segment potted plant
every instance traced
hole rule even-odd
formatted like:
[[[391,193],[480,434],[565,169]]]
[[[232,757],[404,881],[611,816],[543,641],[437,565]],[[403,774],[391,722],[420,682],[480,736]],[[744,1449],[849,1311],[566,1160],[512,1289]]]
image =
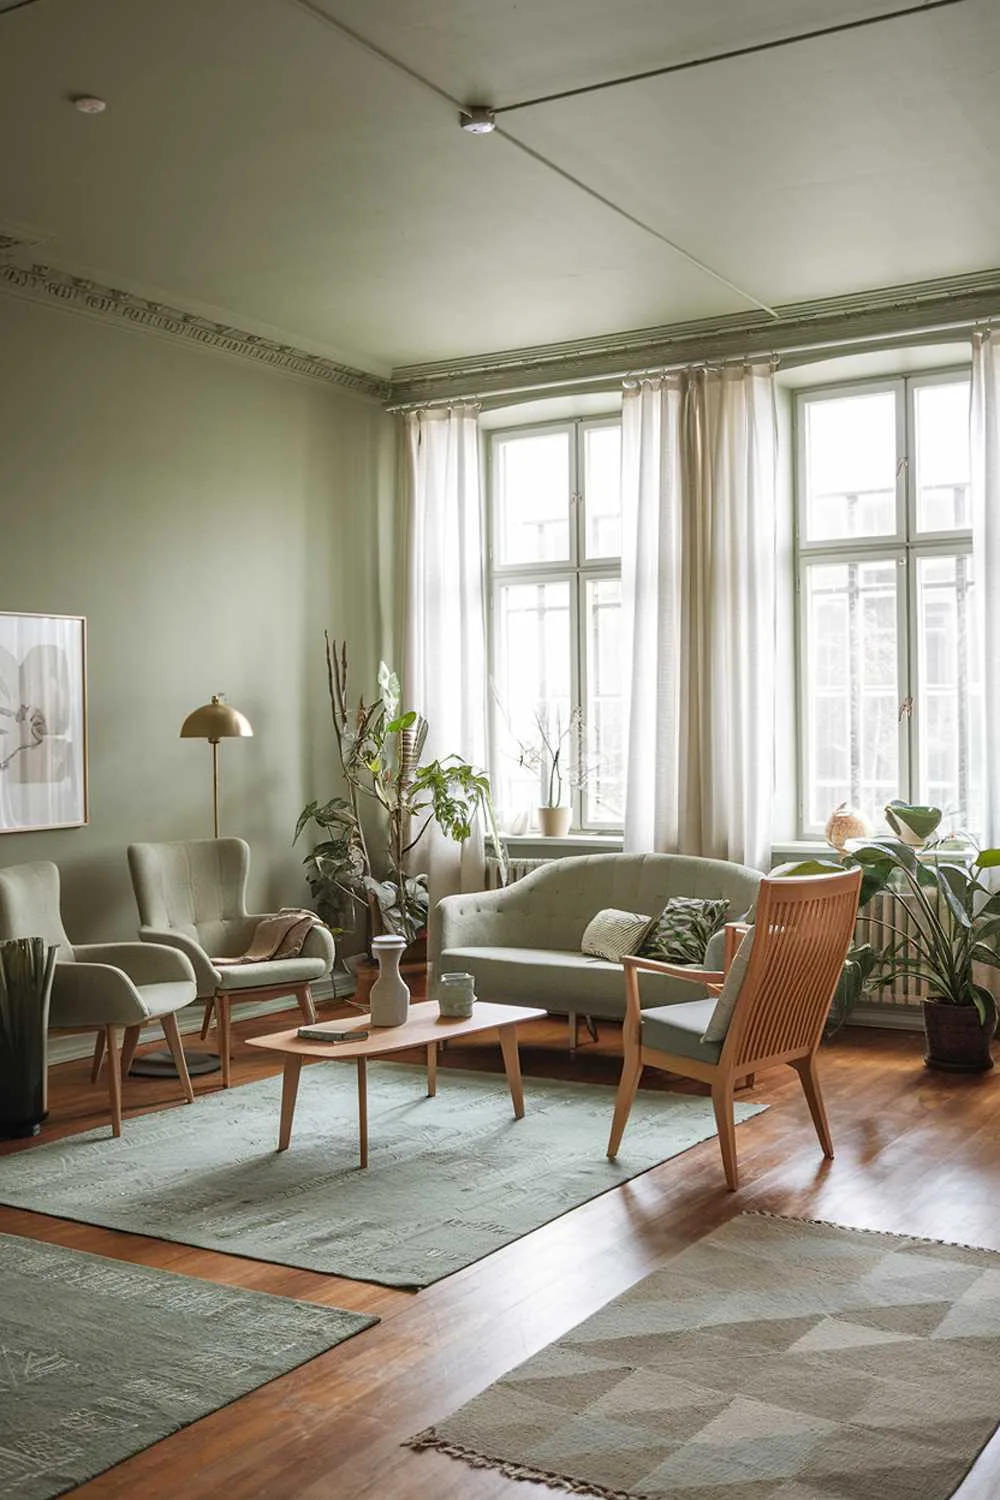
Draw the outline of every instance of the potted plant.
[[[993,893],[982,877],[983,871],[1000,866],[1000,849],[977,850],[966,845],[966,857],[947,840],[919,852],[898,838],[886,837],[853,843],[839,860],[806,861],[812,872],[856,863],[864,870],[861,904],[880,888],[897,893],[911,917],[911,932],[890,928],[892,938],[876,959],[865,985],[872,988],[890,983],[899,975],[926,984],[929,994],[921,1004],[926,1044],[925,1065],[950,1071],[979,1072],[993,1067],[991,1041],[997,1024],[997,1004],[992,992],[977,980],[978,965],[1000,968],[1000,892]],[[805,864],[786,873],[808,873]]]
[[[529,741],[518,740],[518,766],[539,772],[542,795],[536,814],[541,833],[548,837],[565,837],[572,825],[573,809],[566,796],[582,784],[583,764],[582,748],[583,718],[579,707],[571,710],[565,720],[558,708],[553,711],[547,705],[534,710],[535,733]]]
[[[374,936],[398,935],[410,946],[426,929],[429,899],[425,875],[407,872],[408,857],[433,822],[457,843],[469,838],[476,815],[482,815],[503,879],[507,856],[495,824],[488,776],[456,755],[421,762],[429,724],[417,711],[401,709],[399,678],[383,662],[379,667],[378,696],[370,705],[362,699],[353,707],[349,699],[347,647],[325,637],[328,683],[334,738],[347,795],[306,805],[297,822],[293,843],[311,823],[325,835],[305,858],[307,878],[320,915],[340,921],[363,915],[368,949]],[[378,868],[373,858],[364,813],[375,810],[384,841]]]
[[[884,808],[885,817],[892,832],[905,843],[917,848],[923,847],[936,831],[943,815],[941,808],[906,803],[898,799],[893,799]]]

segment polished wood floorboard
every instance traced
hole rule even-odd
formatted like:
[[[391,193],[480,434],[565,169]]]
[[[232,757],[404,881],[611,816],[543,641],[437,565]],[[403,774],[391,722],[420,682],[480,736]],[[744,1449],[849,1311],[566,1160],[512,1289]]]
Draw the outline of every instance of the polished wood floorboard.
[[[969,1077],[932,1074],[921,1065],[921,1038],[910,1033],[850,1029],[821,1052],[821,1073],[837,1155],[832,1162],[821,1158],[798,1080],[788,1069],[761,1078],[747,1096],[772,1107],[737,1129],[743,1186],[734,1195],[725,1190],[717,1141],[710,1140],[415,1295],[0,1207],[0,1230],[221,1282],[375,1313],[382,1324],[162,1442],[73,1492],[81,1500],[209,1500],[510,1500],[555,1492],[401,1445],[405,1438],[438,1421],[501,1375],[733,1215],[748,1208],[1000,1249],[1000,1073]],[[616,1084],[620,1062],[618,1032],[606,1025],[570,1059],[564,1026],[544,1020],[524,1029],[521,1044],[523,1074]],[[107,1086],[89,1082],[89,1063],[80,1060],[51,1070],[50,1115],[40,1141],[99,1125],[107,1119]],[[243,1045],[243,1037],[289,1025],[295,1014],[233,1025],[236,1085],[279,1071],[282,1060]],[[134,1078],[124,1086],[125,1122],[143,1108],[183,1108],[177,1082]],[[994,1440],[982,1455],[955,1500],[995,1500],[1000,1493],[1000,1441]],[[444,1051],[440,1087],[447,1088],[447,1067],[503,1068],[495,1041],[487,1037]],[[699,1092],[701,1087],[647,1072],[642,1086]],[[193,1079],[198,1093],[219,1088],[219,1074]],[[31,1149],[35,1143],[4,1143],[0,1151]]]

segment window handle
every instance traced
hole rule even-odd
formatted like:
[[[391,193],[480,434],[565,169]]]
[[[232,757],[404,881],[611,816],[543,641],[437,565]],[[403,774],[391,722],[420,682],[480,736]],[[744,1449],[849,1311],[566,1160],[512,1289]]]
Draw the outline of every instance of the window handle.
[[[907,695],[900,704],[897,717],[897,721],[901,723],[904,718],[910,718],[913,710],[913,701],[912,696]]]

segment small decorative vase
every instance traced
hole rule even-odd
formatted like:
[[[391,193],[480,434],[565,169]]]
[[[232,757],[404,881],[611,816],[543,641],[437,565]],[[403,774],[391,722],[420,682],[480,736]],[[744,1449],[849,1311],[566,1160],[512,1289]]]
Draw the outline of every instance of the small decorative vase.
[[[543,836],[550,837],[564,837],[569,831],[572,820],[572,808],[568,806],[546,806],[537,808],[537,813],[540,829]]]
[[[959,1072],[982,1072],[993,1068],[991,1046],[992,1028],[983,1025],[975,1008],[970,1005],[953,1005],[933,1000],[923,1001],[922,1008],[926,1045],[924,1060],[926,1067]]]
[[[388,935],[372,939],[372,951],[379,964],[379,975],[372,987],[369,995],[370,1023],[373,1027],[396,1027],[404,1024],[408,1016],[410,992],[399,971],[400,960],[406,945],[405,939],[399,936]]]
[[[825,829],[825,836],[830,846],[842,851],[849,839],[871,837],[873,832],[872,824],[860,810],[842,802],[831,814]]]
[[[468,1018],[472,1016],[475,998],[474,985],[474,976],[466,972],[446,972],[441,975],[438,986],[439,1015],[446,1018]]]

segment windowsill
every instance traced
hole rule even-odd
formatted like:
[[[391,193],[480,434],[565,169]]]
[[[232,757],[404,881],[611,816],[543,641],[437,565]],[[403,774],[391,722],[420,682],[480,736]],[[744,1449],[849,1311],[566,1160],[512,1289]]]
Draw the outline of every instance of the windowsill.
[[[806,859],[811,857],[836,855],[836,851],[823,839],[788,839],[773,842],[771,850],[772,863],[784,862],[793,859]]]
[[[557,837],[544,835],[539,831],[519,835],[502,834],[501,838],[509,850],[525,853],[528,848],[540,846],[546,850],[564,848],[568,851],[577,853],[591,851],[595,852],[616,852],[622,849],[623,838],[621,834],[602,834],[582,832],[572,833]]]

